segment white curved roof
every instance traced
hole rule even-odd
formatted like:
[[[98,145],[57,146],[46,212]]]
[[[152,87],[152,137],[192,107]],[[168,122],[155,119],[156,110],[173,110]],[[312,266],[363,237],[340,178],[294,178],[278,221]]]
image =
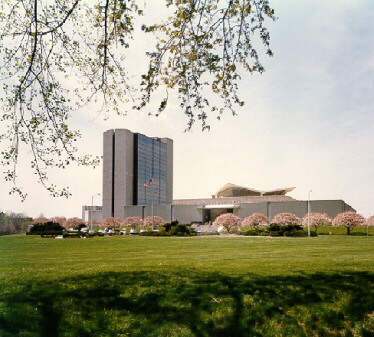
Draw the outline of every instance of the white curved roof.
[[[252,188],[236,185],[231,183],[227,183],[216,193],[215,197],[224,197],[247,196],[258,196],[281,195],[285,195],[293,190],[296,187],[290,187],[280,188],[269,190],[259,190]]]

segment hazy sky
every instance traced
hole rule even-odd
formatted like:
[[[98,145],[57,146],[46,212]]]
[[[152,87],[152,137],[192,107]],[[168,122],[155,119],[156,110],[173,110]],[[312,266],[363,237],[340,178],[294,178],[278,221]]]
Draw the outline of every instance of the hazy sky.
[[[272,48],[275,54],[273,58],[264,58],[266,71],[263,75],[244,75],[240,85],[240,93],[246,104],[237,111],[238,115],[233,117],[228,114],[219,122],[211,118],[211,132],[201,132],[198,123],[192,132],[184,133],[187,120],[175,100],[161,117],[148,117],[147,112],[129,112],[127,117],[112,117],[106,122],[93,109],[76,112],[72,119],[73,126],[81,130],[83,136],[79,144],[82,153],[102,154],[102,132],[112,128],[125,128],[151,136],[168,137],[174,140],[174,199],[208,197],[228,182],[260,189],[295,186],[297,188],[289,195],[297,199],[306,200],[310,189],[312,199],[342,199],[366,216],[374,214],[374,30],[374,2],[370,0],[303,0],[272,0],[272,4],[279,19],[270,25]],[[69,186],[73,196],[68,199],[51,197],[36,181],[26,162],[21,164],[20,171],[20,182],[28,192],[28,199],[23,203],[15,196],[7,195],[11,186],[3,182],[0,193],[0,210],[6,211],[24,212],[34,217],[42,213],[46,216],[81,216],[81,205],[91,204],[91,196],[102,191],[102,165],[96,168],[72,167],[62,171],[51,172],[51,182]],[[128,60],[133,69],[145,67],[145,59],[137,52],[143,48],[144,39],[134,40],[135,50],[128,55]],[[145,14],[149,17],[158,12],[157,1],[148,0]],[[101,197],[95,197],[95,204],[101,205]]]

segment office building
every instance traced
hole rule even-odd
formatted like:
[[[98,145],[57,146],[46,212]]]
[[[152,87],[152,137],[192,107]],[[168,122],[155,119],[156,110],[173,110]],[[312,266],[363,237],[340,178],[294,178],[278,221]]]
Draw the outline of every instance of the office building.
[[[103,172],[102,215],[103,219],[113,216],[116,217],[124,217],[123,211],[125,206],[140,205],[144,206],[153,204],[158,205],[171,204],[173,199],[173,143],[171,139],[163,138],[150,137],[137,133],[133,133],[126,129],[113,129],[105,132],[103,138]],[[144,186],[152,180],[151,186]]]

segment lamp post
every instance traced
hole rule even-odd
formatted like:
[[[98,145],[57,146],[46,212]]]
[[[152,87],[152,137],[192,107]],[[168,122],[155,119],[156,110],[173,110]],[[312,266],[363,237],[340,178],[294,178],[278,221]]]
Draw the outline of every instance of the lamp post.
[[[91,206],[92,206],[91,210],[91,214],[90,219],[91,217],[90,221],[91,225],[90,232],[94,231],[93,230],[93,223],[92,216],[93,212],[92,214],[93,210],[93,200],[95,196],[99,196],[100,194],[101,193],[96,193],[98,194],[93,195],[91,199]]]
[[[308,199],[308,236],[309,238],[311,234],[310,231],[310,213],[311,209],[310,205],[311,207],[310,200],[310,194],[312,191],[313,190],[309,190]]]
[[[144,188],[151,187],[151,206],[152,224],[152,232],[154,229],[154,198],[153,181],[153,177],[151,177],[151,178],[148,182],[143,184]]]
[[[151,187],[152,199],[151,197],[152,203],[151,207],[152,215],[152,232],[154,229],[154,196],[153,181],[153,176],[151,179]]]

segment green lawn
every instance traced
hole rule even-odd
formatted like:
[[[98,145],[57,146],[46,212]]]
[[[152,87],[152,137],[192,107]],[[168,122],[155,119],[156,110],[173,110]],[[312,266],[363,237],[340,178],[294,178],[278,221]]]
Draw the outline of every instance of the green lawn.
[[[59,240],[28,236],[0,237],[0,336],[78,336],[210,336],[374,336],[374,236],[337,236],[326,235],[312,238],[224,237],[165,238],[159,237],[111,237]]]

